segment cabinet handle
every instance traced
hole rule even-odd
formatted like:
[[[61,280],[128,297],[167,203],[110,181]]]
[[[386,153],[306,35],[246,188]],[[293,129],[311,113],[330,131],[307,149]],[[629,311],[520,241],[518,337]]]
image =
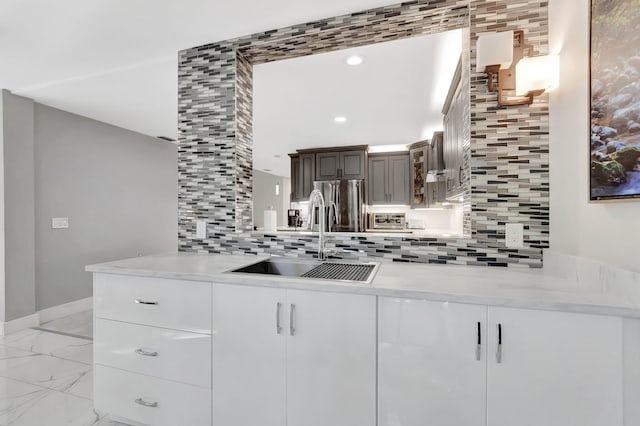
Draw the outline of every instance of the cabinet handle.
[[[137,304],[150,305],[158,305],[158,303],[157,301],[151,302],[149,301],[145,301],[141,299],[136,299],[133,301]]]
[[[135,403],[146,407],[150,407],[154,408],[158,407],[158,402],[150,402],[146,401],[142,398],[137,398],[136,400],[135,398]]]
[[[498,364],[502,363],[502,325],[498,323],[498,341],[496,355],[496,361]]]
[[[279,302],[277,302],[276,315],[276,332],[277,334],[281,334],[282,329],[280,321],[280,313],[282,304]]]
[[[481,335],[481,323],[477,321],[477,336],[476,355],[476,359],[477,361],[481,361],[482,338]]]
[[[295,335],[296,330],[294,324],[294,320],[295,304],[291,304],[290,307],[290,316],[289,320],[290,330],[290,335],[293,336]]]
[[[146,351],[141,348],[140,348],[133,351],[137,354],[145,356],[149,356],[154,357],[158,356],[158,352],[152,351]]]

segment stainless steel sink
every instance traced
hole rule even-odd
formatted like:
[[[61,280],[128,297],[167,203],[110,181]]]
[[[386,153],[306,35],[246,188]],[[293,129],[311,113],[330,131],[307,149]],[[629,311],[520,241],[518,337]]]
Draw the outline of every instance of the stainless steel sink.
[[[319,263],[311,262],[307,263],[287,261],[283,260],[274,260],[268,259],[233,270],[231,272],[251,273],[256,274],[275,275],[295,277],[299,277],[316,267]]]
[[[370,283],[375,275],[379,264],[374,262],[358,263],[359,262],[311,261],[292,259],[267,259],[242,267],[229,271],[235,273],[241,273],[304,278],[344,282],[365,283]]]

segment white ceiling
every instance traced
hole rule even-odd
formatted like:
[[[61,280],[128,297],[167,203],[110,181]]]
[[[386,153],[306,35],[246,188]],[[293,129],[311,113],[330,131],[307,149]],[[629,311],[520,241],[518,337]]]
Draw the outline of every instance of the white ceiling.
[[[339,51],[268,63],[254,66],[254,167],[277,175],[286,176],[290,175],[290,161],[287,154],[305,148],[343,146],[364,144],[371,145],[407,144],[430,138],[434,131],[442,129],[442,108],[461,52],[462,30],[457,30],[433,35],[410,38]],[[348,66],[345,61],[351,55],[361,56],[364,62],[357,66]],[[346,123],[334,123],[335,116],[347,117]]]
[[[175,138],[177,117],[177,52],[182,49],[257,32],[395,3],[396,0],[145,0],[1,0],[0,5],[0,87],[43,103],[153,136],[164,135]]]

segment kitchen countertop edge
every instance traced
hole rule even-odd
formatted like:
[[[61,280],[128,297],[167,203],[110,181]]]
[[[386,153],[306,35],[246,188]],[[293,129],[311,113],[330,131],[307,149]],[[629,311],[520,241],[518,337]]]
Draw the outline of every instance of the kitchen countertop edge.
[[[371,284],[360,284],[308,279],[230,273],[229,270],[269,258],[269,256],[226,255],[186,253],[169,253],[121,260],[87,266],[85,270],[89,272],[132,276],[195,281],[262,287],[272,287],[302,290],[430,300],[438,302],[464,303],[502,307],[605,315],[640,318],[640,305],[636,306],[624,297],[577,288],[561,277],[551,276],[539,269],[533,270],[520,269],[508,271],[503,268],[484,268],[476,266],[410,264],[403,263],[381,262],[378,272]],[[439,274],[444,273],[452,283],[445,288],[428,283],[417,283],[426,272]],[[509,279],[522,281],[531,280],[544,284],[539,287],[498,284],[491,283],[493,275],[504,281]],[[406,276],[398,277],[399,268],[413,268],[413,279]],[[478,281],[472,284],[464,283],[471,271]],[[182,260],[191,264],[171,267]],[[218,265],[215,259],[224,259],[223,265]],[[162,262],[167,257],[171,262]],[[158,267],[148,267],[156,263]]]

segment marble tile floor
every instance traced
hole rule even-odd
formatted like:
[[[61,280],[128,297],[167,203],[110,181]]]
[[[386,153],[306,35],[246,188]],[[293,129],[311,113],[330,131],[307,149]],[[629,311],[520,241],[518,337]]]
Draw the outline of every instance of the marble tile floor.
[[[55,324],[56,332],[51,332],[40,329],[28,329],[5,336],[0,336],[0,426],[32,426],[95,425],[104,426],[121,424],[109,420],[108,416],[93,409],[92,399],[93,373],[92,369],[93,347],[92,340],[59,333],[78,334],[83,331],[79,326],[78,318],[64,321],[60,320]],[[68,330],[64,328],[65,324],[71,326]]]
[[[82,337],[92,339],[93,337],[93,324],[92,320],[93,312],[92,310],[88,310],[57,319],[42,324],[37,329],[53,331],[78,337]]]

